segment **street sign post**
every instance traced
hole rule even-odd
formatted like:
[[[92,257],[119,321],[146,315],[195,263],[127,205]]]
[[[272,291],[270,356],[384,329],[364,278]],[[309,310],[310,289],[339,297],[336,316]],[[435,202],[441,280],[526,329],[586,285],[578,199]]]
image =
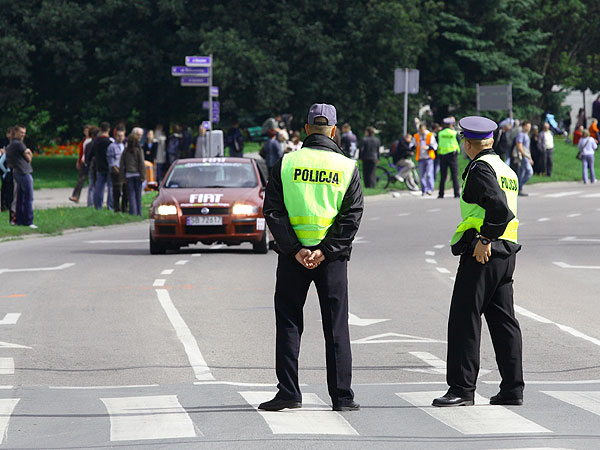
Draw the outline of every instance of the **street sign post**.
[[[211,86],[210,89],[210,95],[213,97],[218,97],[219,95],[219,87],[217,86]]]
[[[206,67],[198,67],[176,66],[171,66],[171,75],[176,77],[185,76],[208,76],[210,68]]]
[[[505,110],[509,110],[509,115],[512,119],[512,84],[502,85],[492,85],[482,86],[477,83],[476,86],[476,97],[477,113],[482,110],[486,111]]]
[[[404,93],[404,113],[403,122],[404,136],[407,132],[408,98],[408,94],[417,94],[419,91],[419,69],[411,69],[406,68],[402,69],[395,69],[394,74],[394,93]]]
[[[185,64],[189,67],[211,67],[212,65],[212,55],[208,55],[210,56],[186,56]]]
[[[206,87],[210,86],[209,77],[182,77],[181,76],[180,81],[181,86],[188,87]]]

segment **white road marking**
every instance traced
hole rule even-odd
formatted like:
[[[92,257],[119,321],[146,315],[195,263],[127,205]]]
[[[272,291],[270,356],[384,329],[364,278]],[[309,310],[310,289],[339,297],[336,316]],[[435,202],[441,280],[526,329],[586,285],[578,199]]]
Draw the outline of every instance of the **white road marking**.
[[[546,217],[542,217],[542,218],[537,219],[537,222],[543,222],[550,221],[551,219]]]
[[[148,243],[150,239],[124,239],[122,240],[92,240],[84,241],[84,243],[95,244],[119,244],[140,243]]]
[[[0,269],[0,274],[5,273],[26,272],[49,271],[54,271],[63,270],[71,267],[75,265],[75,263],[66,263],[61,265],[53,267],[33,268],[10,269]]]
[[[561,447],[560,448],[554,447],[532,447],[524,448],[518,447],[520,448],[502,449],[491,449],[494,450],[574,450]]]
[[[425,251],[425,255],[428,256],[435,256],[435,252],[433,251]]]
[[[440,249],[445,247],[445,245],[443,244],[440,244],[432,246],[436,249]]]
[[[353,244],[363,244],[371,242],[366,240],[365,241],[364,237],[360,236],[356,236],[353,242]]]
[[[447,408],[440,408],[431,406],[432,400],[440,395],[439,391],[432,392],[416,392],[396,393],[397,396],[417,407],[432,417],[463,434],[470,435],[538,433],[550,433],[551,431],[529,420],[502,406],[487,405],[488,400],[475,394],[475,406],[469,407]]]
[[[12,414],[14,410],[20,399],[0,399],[0,445],[6,437],[9,423]]]
[[[571,269],[590,270],[600,270],[600,266],[591,266],[575,265],[571,265],[567,263],[558,261],[559,262],[554,262],[552,263],[564,269]]]
[[[430,366],[431,368],[422,369],[418,368],[414,369],[404,369],[408,371],[424,373],[446,375],[446,362],[438,358],[432,354],[427,352],[410,352],[408,353],[416,357]],[[479,376],[481,376],[489,374],[492,371],[485,369],[479,369]]]
[[[199,253],[195,253],[190,256],[195,257],[200,257],[203,255]]]
[[[600,239],[589,238],[578,238],[574,236],[567,236],[559,240],[561,241],[565,241],[582,242],[600,242]]]
[[[430,213],[437,212],[441,211],[441,209],[439,208],[433,208],[435,209],[430,209],[426,211],[428,212],[432,212]]]
[[[553,397],[564,402],[575,406],[597,415],[600,415],[600,391],[542,391],[543,393]]]
[[[581,216],[581,213],[575,213],[567,215],[567,218],[573,218]]]
[[[110,441],[126,441],[156,439],[170,439],[196,437],[195,427],[191,419],[174,394],[158,396],[127,397],[117,398],[101,398],[107,409],[110,419]]]
[[[174,271],[174,269],[166,269],[161,272],[161,275],[171,275]]]
[[[14,348],[27,349],[31,349],[32,347],[24,345],[5,342],[0,341],[0,349],[7,348]]]
[[[409,216],[413,213],[407,212],[402,213],[396,214],[397,217],[404,217]]]
[[[166,280],[164,279],[155,279],[153,285],[153,287],[161,287],[165,285]]]
[[[257,410],[275,434],[296,434],[331,435],[358,435],[358,433],[339,413],[334,411],[314,393],[307,393],[303,395],[302,409],[273,412]],[[256,391],[243,391],[238,393],[251,405],[256,409],[261,402],[270,400],[275,394],[274,392]]]
[[[187,325],[174,305],[167,290],[163,289],[156,289],[157,296],[159,301],[176,332],[177,336],[183,345],[191,366],[194,371],[196,378],[201,381],[208,380],[215,380],[199,348],[196,340]]]
[[[159,384],[149,384],[147,385],[114,385],[92,386],[48,386],[48,389],[59,390],[100,390],[117,389],[142,388],[159,387]]]
[[[197,385],[225,385],[229,386],[250,387],[273,387],[273,383],[254,383],[246,382],[248,383],[240,382],[218,381],[197,381],[192,384]],[[299,386],[303,387],[308,385],[306,384],[300,383]]]
[[[544,197],[549,198],[559,198],[576,195],[582,193],[582,191],[564,191],[566,192],[561,192],[557,193],[549,194],[544,195]]]
[[[548,385],[575,385],[596,384],[600,384],[600,379],[596,380],[580,380],[558,381],[550,381],[532,380],[527,379],[527,384]],[[489,384],[498,385],[502,380],[495,380],[491,381],[480,381],[485,384]]]
[[[394,333],[384,333],[363,338],[356,340],[350,342],[353,344],[369,344],[392,343],[446,343],[446,341],[442,341],[423,337]]]
[[[594,194],[590,194],[582,195],[581,198],[600,198],[600,193],[596,193]]]
[[[376,221],[380,220],[380,217],[373,217],[366,220],[370,221]]]
[[[221,248],[227,247],[223,244],[219,244],[215,245],[212,245],[210,248],[214,250],[223,249]]]
[[[436,270],[441,273],[444,274],[452,273],[447,269],[442,267],[436,267]]]
[[[180,260],[176,262],[175,265],[184,265],[188,263],[190,261],[188,260]]]
[[[437,261],[434,259],[428,258],[424,260],[426,261],[425,262],[429,264],[437,264]]]
[[[571,327],[557,323],[551,320],[538,315],[524,308],[514,304],[515,311],[520,314],[542,323],[548,324],[552,324],[556,326],[563,331],[572,335],[572,336],[580,338],[596,345],[600,346],[600,340],[593,337],[587,335]]]
[[[450,277],[448,278],[454,282],[456,281],[456,277]]]
[[[15,371],[14,359],[11,357],[0,357],[0,375],[13,375]]]
[[[0,319],[0,325],[12,325],[16,324],[21,315],[21,313],[7,313],[1,321]]]
[[[362,327],[382,322],[388,321],[391,319],[362,319],[355,315],[351,313],[348,314],[349,318],[348,321],[349,325],[361,326]]]

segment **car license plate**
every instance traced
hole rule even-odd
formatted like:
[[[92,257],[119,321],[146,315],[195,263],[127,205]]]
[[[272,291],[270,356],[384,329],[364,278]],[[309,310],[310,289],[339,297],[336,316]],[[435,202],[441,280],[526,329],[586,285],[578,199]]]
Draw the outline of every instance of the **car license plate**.
[[[186,224],[194,226],[201,225],[208,225],[206,226],[215,225],[223,225],[223,216],[188,216],[186,220]]]

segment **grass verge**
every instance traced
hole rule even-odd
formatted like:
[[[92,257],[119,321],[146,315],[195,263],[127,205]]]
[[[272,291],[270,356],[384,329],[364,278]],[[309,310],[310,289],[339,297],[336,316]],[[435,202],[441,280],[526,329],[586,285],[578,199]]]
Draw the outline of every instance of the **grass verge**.
[[[142,217],[106,210],[95,210],[94,208],[80,207],[64,207],[34,210],[34,222],[38,227],[38,229],[32,229],[28,227],[20,226],[10,226],[7,211],[0,213],[0,239],[4,239],[17,238],[22,236],[36,234],[59,235],[63,231],[68,229],[83,228],[95,226],[104,226],[129,223],[142,221],[148,218],[148,207],[157,194],[153,192],[143,194],[143,215]]]

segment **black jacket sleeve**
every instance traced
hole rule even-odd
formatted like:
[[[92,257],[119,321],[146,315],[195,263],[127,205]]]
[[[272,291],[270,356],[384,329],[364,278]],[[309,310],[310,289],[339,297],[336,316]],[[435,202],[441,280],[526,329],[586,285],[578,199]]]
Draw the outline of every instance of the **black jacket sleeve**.
[[[333,260],[342,258],[349,259],[351,251],[352,243],[358,230],[362,216],[364,207],[364,202],[358,167],[356,167],[353,173],[351,181],[342,201],[341,209],[333,224],[322,242],[317,247],[321,249],[327,259]]]
[[[485,211],[485,216],[483,224],[480,231],[480,234],[490,239],[496,239],[503,234],[508,224],[515,216],[509,208],[507,202],[506,195],[502,190],[498,184],[496,175],[493,169],[487,163],[475,161],[472,165],[464,188],[463,199],[466,203],[476,204],[482,207]]]
[[[263,212],[270,231],[273,235],[278,250],[283,254],[294,256],[303,247],[296,235],[290,223],[287,211],[285,207],[283,193],[283,187],[281,177],[281,169],[282,159],[279,159],[275,164],[272,169],[266,189],[263,207]]]

